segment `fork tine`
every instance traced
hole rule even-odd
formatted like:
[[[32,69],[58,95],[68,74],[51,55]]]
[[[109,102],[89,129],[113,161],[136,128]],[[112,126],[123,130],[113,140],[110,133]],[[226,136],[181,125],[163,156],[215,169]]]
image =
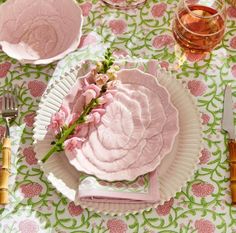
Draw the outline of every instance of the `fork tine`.
[[[10,109],[10,99],[9,86],[7,89],[6,100],[5,98],[6,104],[6,109]]]
[[[12,106],[10,106],[13,111],[15,107],[14,98],[13,89],[11,85],[9,95],[10,105]]]
[[[15,105],[15,110],[19,109],[18,108],[18,104],[17,91],[17,85],[14,85],[13,94],[14,101]]]

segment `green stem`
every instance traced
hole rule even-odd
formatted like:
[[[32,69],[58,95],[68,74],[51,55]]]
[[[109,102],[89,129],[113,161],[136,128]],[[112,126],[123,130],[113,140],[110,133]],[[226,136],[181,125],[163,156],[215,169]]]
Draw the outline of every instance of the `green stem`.
[[[56,142],[54,146],[51,147],[51,148],[43,158],[41,161],[44,163],[46,162],[53,153],[57,151],[58,146],[62,145],[64,142],[72,132],[73,132],[77,125],[81,124],[85,122],[85,116],[86,116],[90,113],[92,109],[98,105],[97,100],[100,96],[98,98],[94,99],[92,99],[88,105],[85,108],[83,112],[77,120],[68,128],[60,139]]]

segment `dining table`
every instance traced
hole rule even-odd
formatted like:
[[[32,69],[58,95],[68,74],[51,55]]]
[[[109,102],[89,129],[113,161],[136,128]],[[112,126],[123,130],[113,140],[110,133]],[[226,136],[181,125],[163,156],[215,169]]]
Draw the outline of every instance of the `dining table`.
[[[17,96],[19,103],[19,115],[11,127],[12,149],[11,174],[9,183],[10,203],[5,206],[0,206],[0,233],[16,232],[25,233],[42,233],[46,232],[69,233],[123,233],[127,232],[142,233],[236,233],[236,208],[231,203],[227,141],[227,133],[222,130],[221,123],[222,118],[224,90],[226,85],[231,83],[233,92],[234,110],[236,110],[236,8],[227,3],[227,18],[225,35],[222,41],[215,49],[208,53],[196,53],[184,52],[176,43],[172,33],[172,22],[178,1],[174,0],[147,0],[145,4],[137,8],[126,10],[111,8],[99,0],[76,0],[82,9],[83,19],[82,37],[77,52],[83,51],[87,48],[98,48],[102,45],[110,47],[114,55],[124,57],[131,57],[158,60],[163,68],[169,71],[175,79],[181,82],[182,88],[189,92],[197,106],[201,123],[201,132],[202,138],[198,164],[193,176],[171,199],[156,207],[139,212],[120,215],[111,215],[83,208],[67,198],[62,194],[48,181],[35,156],[33,140],[33,130],[36,114],[40,101],[52,79],[57,62],[45,65],[22,64],[16,60],[9,57],[2,51],[0,51],[0,96],[2,96],[4,89],[16,84],[18,88]],[[4,120],[0,117],[0,137],[3,137],[6,130]],[[0,97],[0,108],[3,99]]]

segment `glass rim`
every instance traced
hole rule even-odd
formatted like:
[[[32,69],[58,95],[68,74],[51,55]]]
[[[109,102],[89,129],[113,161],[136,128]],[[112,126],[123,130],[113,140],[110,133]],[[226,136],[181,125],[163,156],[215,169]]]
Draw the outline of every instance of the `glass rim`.
[[[222,2],[222,8],[219,10],[217,10],[217,13],[209,16],[201,16],[192,12],[187,4],[187,1],[189,0],[182,0],[184,1],[184,5],[190,14],[191,14],[199,18],[207,18],[205,19],[215,17],[219,15],[226,9],[226,5],[225,0],[221,0],[220,2]],[[208,6],[206,5],[199,5],[202,6]],[[217,0],[218,2],[220,1],[218,0]]]
[[[207,36],[212,36],[216,34],[220,33],[220,32],[225,30],[225,26],[226,22],[224,20],[224,27],[220,27],[222,28],[218,31],[213,33],[207,34],[200,34],[193,31],[192,31],[185,26],[180,19],[179,16],[178,12],[175,13],[178,21],[185,30],[192,34],[199,36],[204,36],[202,37]],[[173,22],[172,28],[175,23],[175,19]]]

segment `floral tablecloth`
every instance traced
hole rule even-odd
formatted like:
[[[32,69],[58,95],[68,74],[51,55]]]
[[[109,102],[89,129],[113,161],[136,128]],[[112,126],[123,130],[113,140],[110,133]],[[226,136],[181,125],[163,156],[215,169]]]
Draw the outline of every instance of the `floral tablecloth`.
[[[148,0],[143,8],[127,11],[121,11],[110,9],[97,0],[89,1],[78,0],[84,15],[83,37],[79,49],[90,44],[102,43],[113,48],[115,54],[158,59],[162,66],[172,71],[176,76],[197,100],[202,122],[203,138],[199,167],[192,180],[174,197],[163,205],[151,210],[138,214],[130,214],[126,216],[107,216],[83,209],[67,199],[59,193],[55,189],[47,180],[37,163],[32,143],[32,130],[35,114],[41,97],[56,67],[56,63],[44,66],[22,65],[8,57],[1,51],[0,56],[0,96],[4,88],[16,84],[20,85],[20,90],[18,94],[21,110],[15,125],[11,129],[13,141],[12,172],[10,181],[11,203],[4,208],[0,207],[0,232],[6,233],[11,232],[31,233],[42,232],[53,232],[122,233],[126,232],[143,233],[175,233],[202,233],[223,232],[227,233],[236,232],[236,209],[230,205],[229,180],[229,166],[227,159],[226,141],[227,137],[221,130],[223,91],[226,83],[231,82],[233,86],[235,102],[236,104],[236,87],[235,83],[236,75],[236,10],[230,6],[227,7],[227,31],[221,45],[208,55],[194,54],[183,54],[175,43],[171,31],[171,21],[178,1],[170,0]],[[0,137],[4,134],[5,129],[3,120],[0,118]]]

